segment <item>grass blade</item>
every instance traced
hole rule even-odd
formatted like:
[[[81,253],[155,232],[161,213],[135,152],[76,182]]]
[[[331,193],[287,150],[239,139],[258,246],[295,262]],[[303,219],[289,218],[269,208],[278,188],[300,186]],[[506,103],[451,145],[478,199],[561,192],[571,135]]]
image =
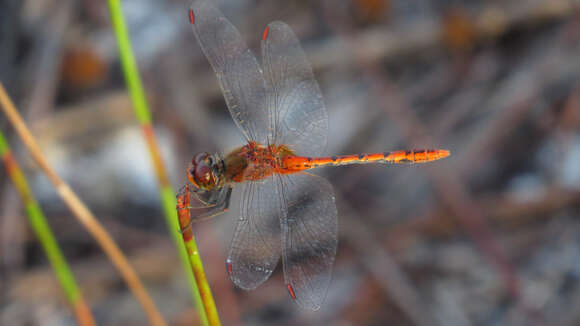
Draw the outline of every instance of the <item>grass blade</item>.
[[[206,279],[205,273],[203,268],[191,226],[190,199],[189,191],[186,184],[186,191],[177,197],[177,212],[180,228],[182,235],[183,243],[185,244],[191,268],[197,280],[199,280],[199,287],[200,293],[203,299],[204,308],[206,312],[210,325],[221,325],[211,291]]]
[[[203,270],[203,265],[200,257],[197,253],[197,246],[193,237],[184,243],[180,240],[181,236],[176,208],[175,194],[169,181],[157,143],[153,128],[151,124],[151,118],[139,74],[137,65],[133,54],[130,40],[124,20],[121,4],[119,0],[108,0],[109,9],[114,30],[117,40],[123,70],[125,78],[133,104],[134,111],[142,129],[159,184],[161,201],[169,229],[191,285],[194,302],[204,325],[219,325],[219,319],[211,291]],[[187,254],[191,248],[195,248],[195,256]],[[191,262],[192,269],[188,268]]]
[[[10,98],[6,92],[4,86],[0,82],[0,106],[15,129],[35,161],[46,175],[55,188],[58,193],[77,219],[95,239],[121,274],[128,286],[142,306],[152,325],[159,326],[164,326],[166,324],[136,273],[129,263],[127,259],[109,234],[94,216],[68,185],[59,177],[43,155],[35,139],[19,114]]]
[[[0,154],[6,170],[8,174],[15,186],[25,206],[30,225],[38,238],[69,303],[73,309],[76,318],[79,325],[87,326],[91,326],[95,325],[94,318],[82,294],[61,250],[52,232],[44,214],[33,195],[31,191],[25,176],[14,158],[11,150],[2,132],[0,130]]]

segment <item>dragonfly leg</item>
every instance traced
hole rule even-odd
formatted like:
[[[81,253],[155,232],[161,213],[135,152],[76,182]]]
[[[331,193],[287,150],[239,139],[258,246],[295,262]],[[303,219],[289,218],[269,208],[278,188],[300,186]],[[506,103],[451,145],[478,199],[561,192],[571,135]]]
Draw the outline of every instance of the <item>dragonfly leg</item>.
[[[189,209],[197,209],[212,208],[216,206],[215,202],[214,204],[204,204],[201,206],[188,206]]]
[[[211,204],[206,200],[203,199],[197,192],[193,191],[193,194],[199,202],[203,203],[204,206],[198,208],[209,207],[215,206],[215,204]]]
[[[211,208],[216,206],[216,203],[211,203],[205,200],[195,191],[191,191],[189,188],[189,184],[186,183],[186,184],[179,189],[177,197],[182,196],[186,196],[186,192],[189,192],[188,196],[194,195],[197,200],[201,203],[201,206],[193,206],[190,204],[180,208],[198,209]],[[192,200],[190,199],[189,203]]]
[[[181,232],[183,233],[191,223],[191,216],[190,203],[191,193],[188,185],[187,184],[179,190],[177,197],[177,205],[176,209],[178,214],[179,223],[181,228]]]
[[[189,208],[189,194],[180,194],[178,197],[178,212],[180,220],[181,233],[183,233],[190,228],[194,221],[195,222],[206,220],[223,213],[229,209],[230,200],[231,200],[232,187],[228,186],[221,190],[219,196],[214,204],[211,204],[210,209],[192,218],[190,209]],[[183,203],[188,202],[188,206],[184,205],[180,206],[180,202]],[[187,198],[184,200],[183,198],[179,198],[183,196]]]
[[[213,208],[195,217],[195,222],[206,220],[213,217],[221,214],[225,212],[229,209],[230,199],[231,199],[232,187],[228,187],[224,194],[223,200],[220,200],[220,202],[216,204],[214,204]]]

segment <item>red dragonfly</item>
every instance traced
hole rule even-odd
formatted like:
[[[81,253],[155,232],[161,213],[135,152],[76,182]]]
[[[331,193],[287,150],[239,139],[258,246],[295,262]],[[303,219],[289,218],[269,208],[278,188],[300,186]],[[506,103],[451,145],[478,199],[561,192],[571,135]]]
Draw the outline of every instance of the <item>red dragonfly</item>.
[[[290,295],[300,306],[315,310],[319,309],[326,296],[337,246],[337,211],[332,186],[326,179],[305,171],[325,166],[374,163],[413,163],[434,161],[449,156],[449,151],[440,149],[395,151],[380,153],[332,156],[322,156],[327,141],[328,119],[321,92],[306,56],[296,36],[288,25],[278,21],[270,23],[264,31],[261,43],[263,61],[261,67],[235,27],[226,19],[220,11],[205,0],[193,2],[189,14],[189,19],[200,46],[216,74],[231,115],[248,144],[234,150],[224,157],[203,152],[195,155],[187,171],[189,183],[184,186],[178,196],[179,210],[188,212],[189,218],[194,222],[220,214],[228,209],[233,185],[242,184],[240,213],[226,263],[227,272],[234,283],[242,289],[254,289],[268,279],[281,257],[285,282]],[[196,215],[188,205],[192,195],[202,202],[205,209]]]

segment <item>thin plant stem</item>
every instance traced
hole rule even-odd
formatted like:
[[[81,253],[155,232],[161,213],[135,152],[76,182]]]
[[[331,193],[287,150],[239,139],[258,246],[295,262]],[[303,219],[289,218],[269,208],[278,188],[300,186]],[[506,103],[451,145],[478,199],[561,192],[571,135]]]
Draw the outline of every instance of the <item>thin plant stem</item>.
[[[42,153],[38,144],[18,112],[9,96],[6,92],[4,86],[0,82],[0,106],[15,129],[36,163],[37,163],[53,185],[58,193],[77,219],[95,239],[117,269],[143,308],[151,324],[157,326],[165,326],[165,322],[142,283],[137,274],[129,263],[127,259],[109,234],[69,186],[56,173]]]
[[[60,248],[42,210],[31,191],[26,178],[15,159],[3,133],[0,130],[0,156],[3,162],[7,173],[11,179],[19,194],[25,206],[29,222],[43,248],[55,274],[57,279],[65,294],[66,298],[73,310],[78,323],[84,326],[91,326],[95,325],[94,318],[83,296]]]
[[[211,325],[221,325],[217,311],[215,307],[210,287],[207,282],[204,270],[200,260],[198,250],[190,223],[191,222],[190,199],[189,186],[186,184],[186,190],[177,197],[177,213],[183,241],[185,244],[191,267],[197,280],[201,280],[199,289],[201,294],[208,319]]]
[[[187,242],[182,242],[178,220],[175,195],[167,174],[151,122],[151,117],[138,70],[137,64],[133,53],[129,36],[125,23],[120,0],[108,0],[109,9],[113,27],[117,40],[122,67],[133,105],[136,117],[140,124],[145,138],[158,182],[161,201],[170,233],[174,241],[191,287],[193,299],[203,325],[219,325],[219,318],[217,318],[217,310],[204,272],[201,258],[197,253],[197,247],[193,237]],[[189,250],[192,245],[195,249],[196,256],[188,255]]]

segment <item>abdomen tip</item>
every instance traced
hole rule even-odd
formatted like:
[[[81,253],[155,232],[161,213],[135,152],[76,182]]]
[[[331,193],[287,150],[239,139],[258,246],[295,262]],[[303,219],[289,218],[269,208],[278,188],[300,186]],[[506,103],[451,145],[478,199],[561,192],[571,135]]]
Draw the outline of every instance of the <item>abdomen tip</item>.
[[[438,153],[440,158],[444,158],[450,156],[450,152],[449,150],[445,150],[441,149],[437,151],[439,152]]]

